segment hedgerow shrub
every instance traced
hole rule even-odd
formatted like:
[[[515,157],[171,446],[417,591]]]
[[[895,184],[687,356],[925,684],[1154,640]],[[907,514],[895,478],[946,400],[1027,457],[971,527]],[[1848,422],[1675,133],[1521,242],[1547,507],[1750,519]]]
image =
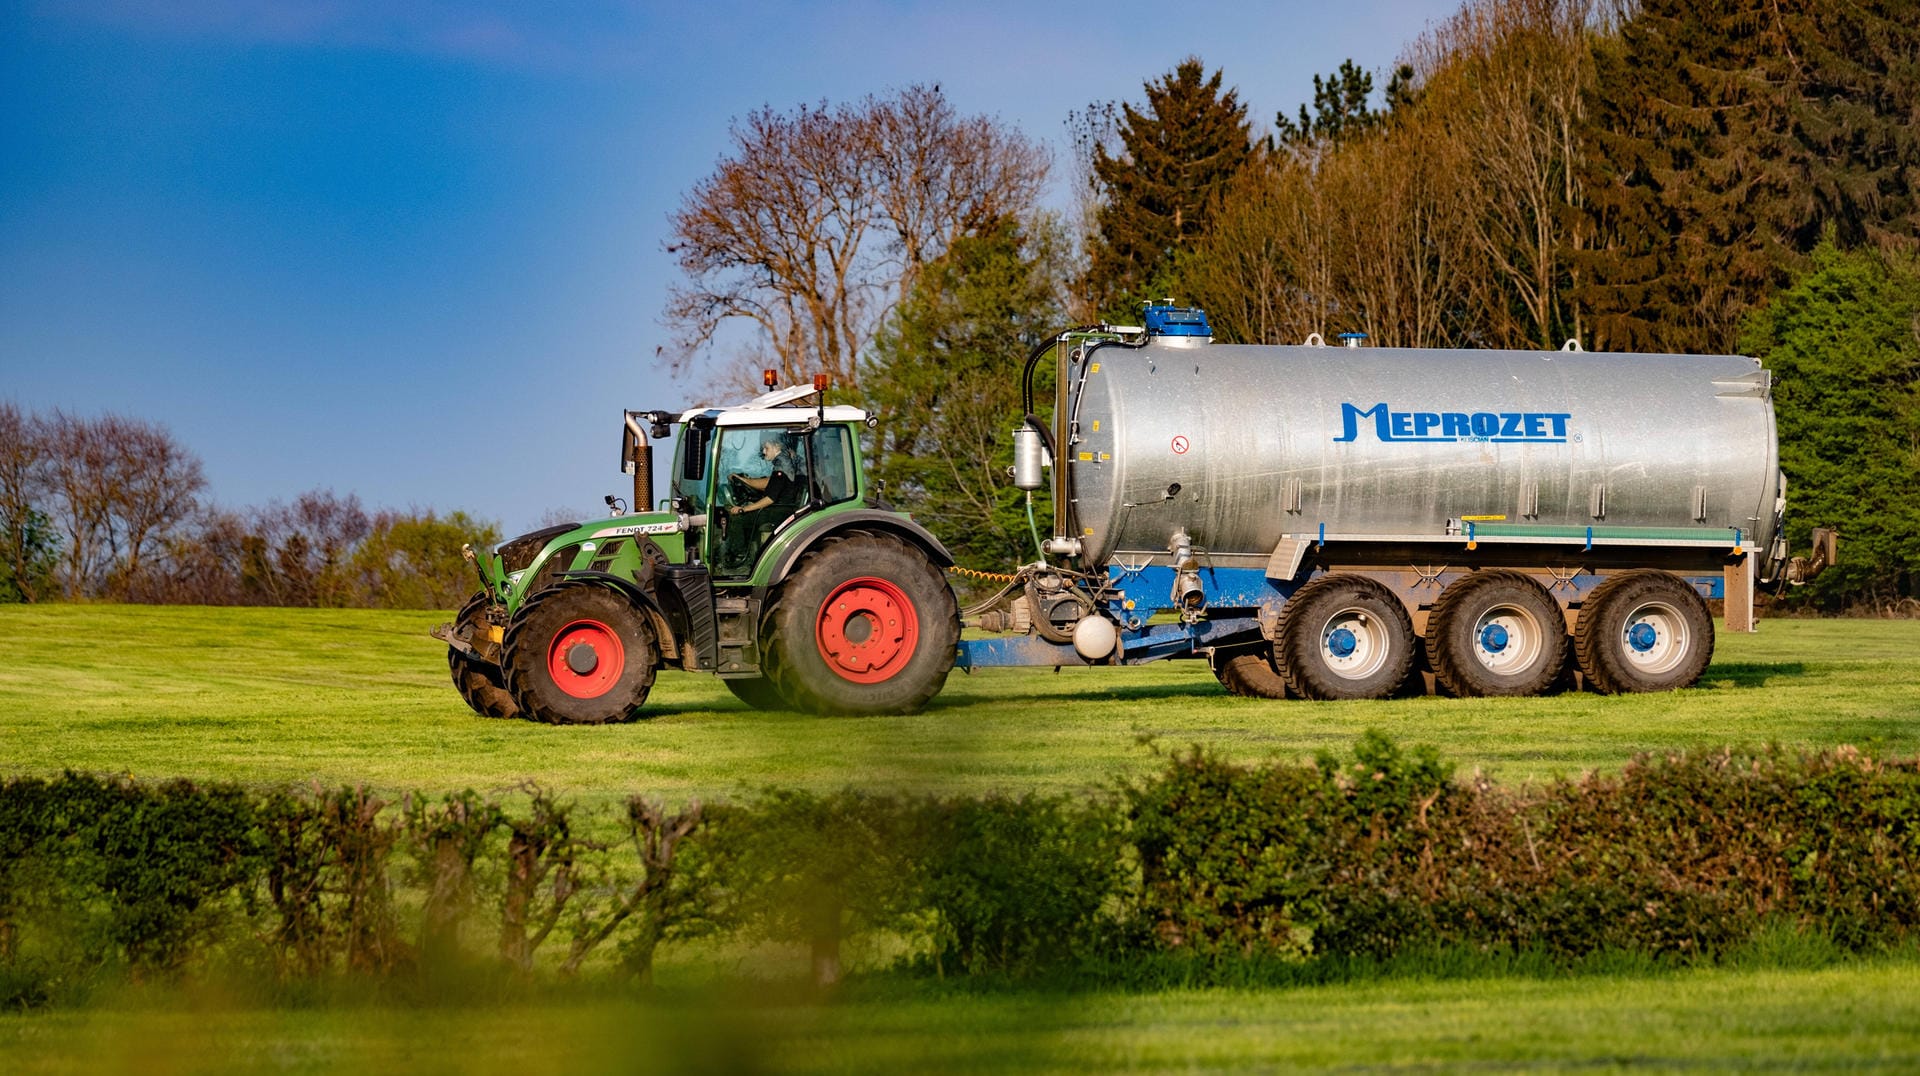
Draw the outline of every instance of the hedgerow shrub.
[[[793,944],[808,953],[817,984],[839,980],[845,944],[863,938],[896,967],[967,977],[1104,976],[1112,980],[1169,959],[1218,979],[1260,967],[1364,967],[1429,952],[1576,966],[1609,953],[1640,959],[1716,959],[1809,936],[1823,954],[1898,945],[1920,933],[1920,762],[1876,759],[1846,747],[1819,754],[1720,751],[1637,758],[1620,772],[1515,789],[1455,777],[1436,753],[1367,734],[1348,758],[1240,766],[1194,748],[1112,795],[942,798],[772,790],[733,804],[666,806],[639,796],[592,820],[542,788],[391,801],[361,788],[268,790],[73,774],[0,780],[0,1007],[48,1003],[105,976],[176,976],[220,960],[263,969],[290,983],[348,975],[431,984],[491,964],[510,980],[598,968],[646,983],[660,946],[706,936]]]
[[[920,806],[914,853],[914,902],[930,914],[931,961],[939,973],[1029,975],[1094,959],[1113,932],[1106,913],[1124,876],[1125,855],[1122,835],[1110,806],[1104,801],[1081,802],[1062,796],[988,797],[925,800]]]

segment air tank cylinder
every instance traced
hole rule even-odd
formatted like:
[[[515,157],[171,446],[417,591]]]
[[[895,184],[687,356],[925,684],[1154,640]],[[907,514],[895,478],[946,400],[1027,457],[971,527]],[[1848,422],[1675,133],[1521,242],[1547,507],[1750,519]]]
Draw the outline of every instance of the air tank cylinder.
[[[1046,463],[1046,453],[1040,431],[1029,425],[1013,430],[1014,452],[1013,476],[1015,488],[1027,491],[1035,491],[1047,487],[1043,469]]]

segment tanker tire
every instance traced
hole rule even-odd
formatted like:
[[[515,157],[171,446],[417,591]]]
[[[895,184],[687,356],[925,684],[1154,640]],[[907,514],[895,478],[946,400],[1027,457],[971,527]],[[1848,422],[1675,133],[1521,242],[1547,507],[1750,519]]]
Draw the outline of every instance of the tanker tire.
[[[1313,581],[1297,591],[1284,606],[1278,632],[1278,666],[1284,669],[1290,689],[1301,698],[1318,700],[1384,699],[1396,692],[1407,677],[1414,659],[1415,638],[1406,608],[1384,585],[1361,576],[1333,575]]]
[[[1290,697],[1290,690],[1285,676],[1274,664],[1272,647],[1266,643],[1254,647],[1230,651],[1215,650],[1209,660],[1215,676],[1231,695],[1244,698],[1283,699]]]
[[[627,721],[639,717],[657,671],[654,634],[645,613],[616,591],[599,585],[574,583],[552,586],[530,597],[508,625],[502,648],[506,684],[525,717],[553,724],[601,724]]]
[[[804,556],[784,584],[770,622],[772,637],[765,647],[776,686],[791,706],[816,713],[854,715],[900,714],[916,712],[941,689],[953,665],[960,628],[957,605],[943,573],[916,548],[890,536],[855,532],[826,538]]]
[[[498,665],[477,659],[449,646],[448,661],[454,685],[462,698],[476,713],[489,718],[508,719],[519,716],[519,707],[506,687],[503,673]],[[484,612],[489,604],[488,595],[483,591],[474,594],[461,608],[455,622],[456,635],[470,639],[473,629],[484,626]]]
[[[1518,571],[1477,571],[1449,585],[1430,611],[1424,651],[1439,684],[1457,697],[1514,697],[1539,695],[1550,687],[1563,670],[1566,654],[1565,618],[1553,598],[1534,581]]]
[[[731,678],[722,681],[733,695],[751,710],[762,712],[776,712],[789,711],[794,708],[781,694],[776,683],[770,678],[764,676],[751,678]]]
[[[1575,632],[1575,649],[1580,669],[1590,687],[1604,694],[1647,693],[1682,689],[1696,684],[1710,661],[1715,641],[1712,617],[1705,602],[1694,588],[1670,572],[1644,569],[1619,573],[1602,582],[1585,598]]]

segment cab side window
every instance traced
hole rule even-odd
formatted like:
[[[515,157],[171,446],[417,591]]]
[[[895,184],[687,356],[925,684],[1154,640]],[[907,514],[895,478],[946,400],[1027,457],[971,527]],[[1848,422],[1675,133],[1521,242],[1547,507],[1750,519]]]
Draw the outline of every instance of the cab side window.
[[[856,491],[853,459],[848,432],[844,426],[828,426],[815,431],[810,438],[814,487],[822,504],[832,504],[852,498]]]

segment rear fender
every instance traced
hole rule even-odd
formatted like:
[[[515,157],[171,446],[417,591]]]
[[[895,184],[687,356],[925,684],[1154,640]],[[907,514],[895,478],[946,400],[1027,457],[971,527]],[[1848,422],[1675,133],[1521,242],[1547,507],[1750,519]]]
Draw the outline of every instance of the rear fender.
[[[806,524],[792,536],[773,560],[765,585],[771,587],[781,583],[810,549],[829,536],[851,529],[894,535],[921,549],[937,567],[943,570],[954,565],[954,559],[938,539],[908,516],[869,508],[824,515]]]

